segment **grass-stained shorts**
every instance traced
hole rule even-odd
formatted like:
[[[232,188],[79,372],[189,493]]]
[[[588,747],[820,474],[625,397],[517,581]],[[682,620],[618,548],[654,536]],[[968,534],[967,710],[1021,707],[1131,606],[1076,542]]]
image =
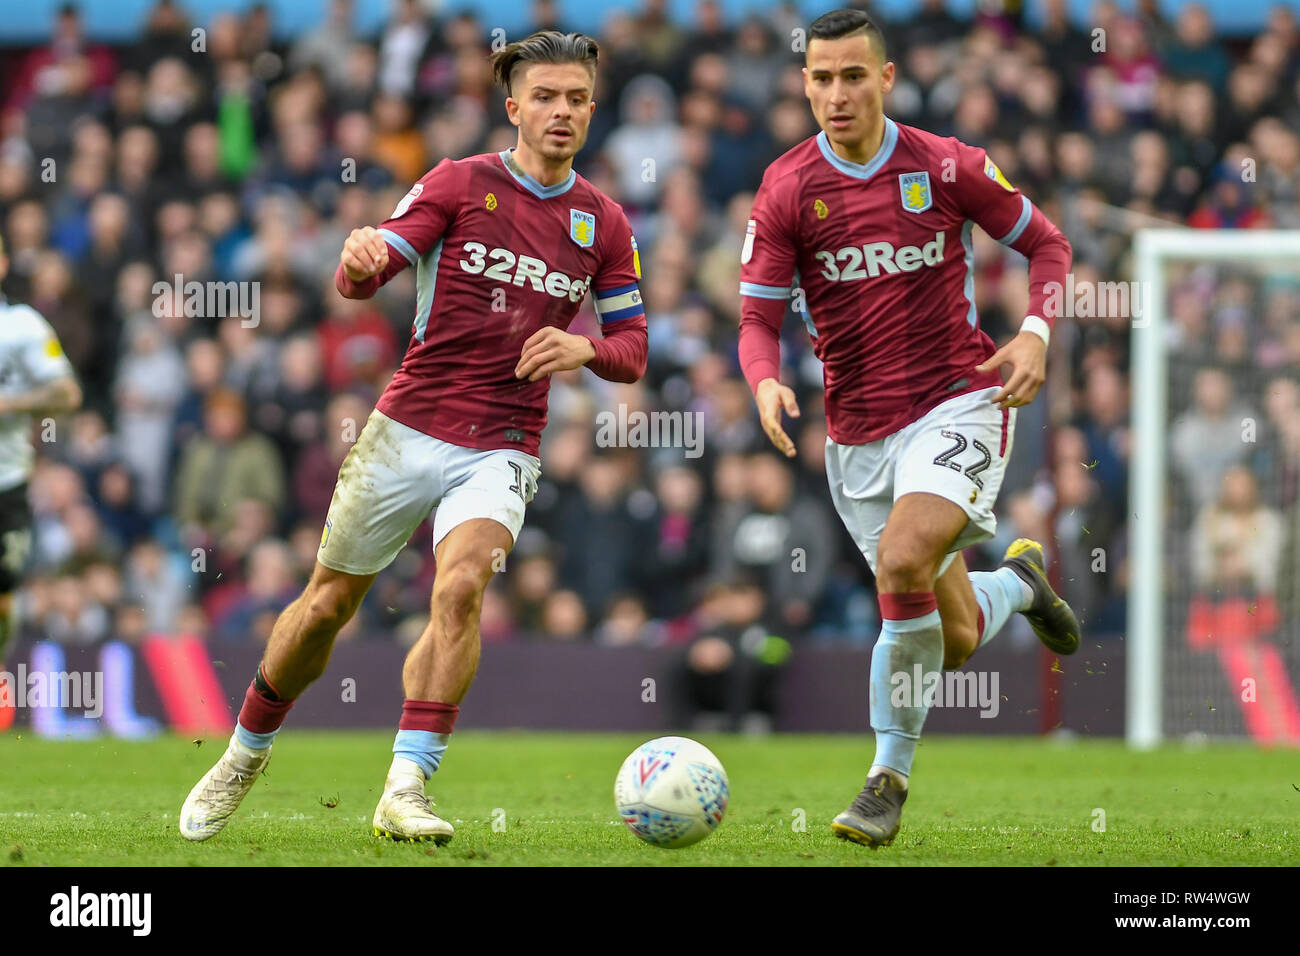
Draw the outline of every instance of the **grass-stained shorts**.
[[[318,552],[319,563],[334,570],[359,575],[375,574],[392,562],[422,521],[436,508],[433,529],[435,547],[453,528],[476,517],[496,520],[517,538],[540,475],[540,459],[513,449],[480,450],[449,443],[406,426],[375,410],[340,468]]]

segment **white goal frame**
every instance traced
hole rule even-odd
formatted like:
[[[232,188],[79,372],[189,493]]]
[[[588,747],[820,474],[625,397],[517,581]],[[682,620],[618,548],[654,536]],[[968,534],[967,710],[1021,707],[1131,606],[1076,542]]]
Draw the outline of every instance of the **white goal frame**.
[[[1145,229],[1135,233],[1133,273],[1141,293],[1142,314],[1133,316],[1132,331],[1130,507],[1130,566],[1141,574],[1130,574],[1126,664],[1126,741],[1131,748],[1152,749],[1163,741],[1163,686],[1165,569],[1163,565],[1164,518],[1167,465],[1167,333],[1165,264],[1170,262],[1223,261],[1293,257],[1300,262],[1300,230],[1227,230]]]

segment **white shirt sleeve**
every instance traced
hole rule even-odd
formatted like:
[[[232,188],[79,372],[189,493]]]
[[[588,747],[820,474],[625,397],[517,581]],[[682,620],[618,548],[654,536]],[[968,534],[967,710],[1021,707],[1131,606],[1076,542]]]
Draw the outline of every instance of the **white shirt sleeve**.
[[[26,306],[15,306],[10,309],[8,319],[14,325],[16,352],[29,379],[33,385],[43,385],[60,378],[75,377],[75,373],[53,329],[47,320],[35,310]]]

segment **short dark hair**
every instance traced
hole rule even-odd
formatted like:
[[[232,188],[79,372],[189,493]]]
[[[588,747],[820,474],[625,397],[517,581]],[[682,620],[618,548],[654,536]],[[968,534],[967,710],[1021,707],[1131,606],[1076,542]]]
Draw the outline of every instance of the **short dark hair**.
[[[594,79],[598,59],[599,49],[597,42],[589,36],[577,33],[564,34],[553,30],[536,32],[522,40],[510,43],[492,56],[494,81],[510,95],[517,70],[533,63],[550,63],[559,64],[578,63],[584,65]]]
[[[886,43],[881,29],[865,11],[854,9],[839,9],[820,16],[810,25],[808,39],[836,39],[856,35],[865,35],[876,48],[880,55],[882,62],[887,60]]]

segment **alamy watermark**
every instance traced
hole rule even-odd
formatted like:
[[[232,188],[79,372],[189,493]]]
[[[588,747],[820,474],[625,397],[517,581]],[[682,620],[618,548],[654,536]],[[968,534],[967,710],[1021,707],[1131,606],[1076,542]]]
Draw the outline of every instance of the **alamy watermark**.
[[[243,328],[254,328],[260,323],[260,283],[256,281],[184,281],[182,274],[175,274],[171,283],[161,280],[154,283],[152,289],[154,297],[152,309],[155,318],[163,318],[173,309],[181,310],[186,317],[219,318],[234,316],[240,318]]]
[[[146,892],[83,892],[78,885],[72,885],[68,893],[56,893],[50,897],[50,925],[57,928],[104,927],[129,928],[135,937],[148,936],[151,932],[152,893]]]
[[[58,708],[81,709],[86,717],[96,719],[102,716],[104,707],[103,685],[105,676],[102,671],[71,672],[63,671],[28,671],[25,664],[20,663],[15,672],[0,671],[0,707],[23,708]]]
[[[897,708],[906,707],[950,708],[979,707],[981,718],[995,718],[1000,711],[999,672],[977,671],[924,672],[922,666],[918,661],[910,672],[900,670],[891,675],[891,705]]]
[[[700,458],[703,452],[703,412],[698,412],[629,410],[625,403],[619,403],[616,411],[604,410],[596,415],[596,443],[598,447],[663,448],[683,448],[687,459]]]
[[[1051,315],[1068,318],[1129,318],[1138,327],[1144,326],[1151,311],[1148,297],[1154,291],[1150,284],[1137,281],[1097,281],[1086,279],[1076,281],[1074,273],[1067,273],[1065,284],[1050,282],[1044,284],[1044,311]]]

